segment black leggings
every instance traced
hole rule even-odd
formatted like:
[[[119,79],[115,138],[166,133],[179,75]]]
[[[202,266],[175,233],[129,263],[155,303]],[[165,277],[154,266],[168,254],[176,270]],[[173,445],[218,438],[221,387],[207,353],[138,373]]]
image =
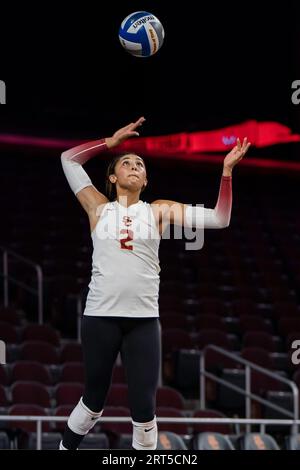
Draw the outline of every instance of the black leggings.
[[[160,322],[158,318],[97,317],[83,316],[81,330],[85,376],[85,388],[83,398],[83,402],[91,411],[98,412],[102,410],[110,387],[113,367],[120,350],[122,361],[124,366],[128,384],[129,403],[132,420],[139,422],[146,422],[152,420],[155,414],[156,398],[156,390],[158,385],[161,353]]]

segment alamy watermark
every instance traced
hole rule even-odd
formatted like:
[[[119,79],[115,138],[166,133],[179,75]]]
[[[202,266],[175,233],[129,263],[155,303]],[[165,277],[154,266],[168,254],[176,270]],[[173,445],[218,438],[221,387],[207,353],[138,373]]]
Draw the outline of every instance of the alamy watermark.
[[[0,104],[6,104],[6,85],[4,81],[2,80],[0,80]]]
[[[291,346],[292,349],[294,349],[296,350],[292,353],[291,360],[294,365],[299,365],[300,363],[300,340],[294,340]]]
[[[186,214],[183,209],[183,205],[176,203],[171,205],[167,204],[151,204],[151,210],[142,213],[140,217],[136,217],[135,208],[127,208],[127,200],[126,196],[121,196],[120,201],[124,199],[123,204],[118,203],[113,206],[109,205],[104,212],[104,203],[97,207],[96,215],[101,216],[95,230],[95,235],[98,239],[105,240],[118,240],[122,249],[132,250],[134,247],[134,240],[140,239],[147,240],[163,239],[167,240],[172,239],[183,239],[186,241],[185,246],[185,250],[200,250],[204,244],[204,216],[205,210],[202,204],[198,204],[191,209],[190,214],[191,221],[186,221]],[[154,213],[158,219],[163,220],[162,225],[162,234],[158,233]]]
[[[6,364],[6,345],[4,341],[0,340],[0,364]]]
[[[291,88],[295,90],[292,94],[291,99],[291,100],[294,105],[298,105],[300,102],[300,80],[294,80],[292,83]]]

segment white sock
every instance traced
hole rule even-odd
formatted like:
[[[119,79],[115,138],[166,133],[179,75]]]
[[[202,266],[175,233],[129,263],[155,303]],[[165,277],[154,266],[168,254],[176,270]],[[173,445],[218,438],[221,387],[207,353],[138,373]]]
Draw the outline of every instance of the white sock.
[[[59,450],[69,450],[67,449],[63,446],[62,441],[60,441],[59,446]]]

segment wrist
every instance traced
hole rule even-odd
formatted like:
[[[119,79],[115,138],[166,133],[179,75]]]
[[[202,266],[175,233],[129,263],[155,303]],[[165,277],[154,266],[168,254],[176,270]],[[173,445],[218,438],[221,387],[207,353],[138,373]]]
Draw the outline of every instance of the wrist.
[[[223,169],[223,174],[221,175],[228,177],[228,176],[232,176],[232,168],[230,168],[226,166],[224,166]]]
[[[104,139],[108,149],[114,148],[116,145],[112,137],[108,137]]]

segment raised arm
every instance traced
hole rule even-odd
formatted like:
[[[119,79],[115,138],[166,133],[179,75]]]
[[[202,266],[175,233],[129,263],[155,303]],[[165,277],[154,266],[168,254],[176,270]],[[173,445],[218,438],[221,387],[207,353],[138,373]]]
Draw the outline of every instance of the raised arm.
[[[108,149],[108,146],[105,139],[94,140],[70,149],[62,153],[61,157],[61,161],[64,172],[68,182],[72,190],[78,199],[85,211],[88,213],[96,206],[107,201],[106,196],[98,191],[92,183],[90,178],[82,166],[83,164],[96,155]]]
[[[112,137],[91,141],[72,148],[62,153],[61,158],[62,165],[65,175],[72,190],[78,199],[85,211],[89,214],[95,210],[99,205],[108,202],[107,197],[96,189],[82,165],[95,156],[102,152],[117,146],[129,137],[140,135],[135,129],[142,124],[145,120],[142,116],[137,121],[126,126],[115,132]]]
[[[166,224],[172,224],[198,228],[212,228],[216,229],[228,227],[230,222],[232,205],[232,169],[243,157],[249,149],[250,145],[245,137],[242,146],[239,139],[237,139],[237,144],[225,158],[223,165],[223,171],[220,184],[218,199],[214,209],[205,208],[200,206],[192,206],[174,201],[166,200],[157,200],[152,203],[155,215],[159,215],[159,220]]]

